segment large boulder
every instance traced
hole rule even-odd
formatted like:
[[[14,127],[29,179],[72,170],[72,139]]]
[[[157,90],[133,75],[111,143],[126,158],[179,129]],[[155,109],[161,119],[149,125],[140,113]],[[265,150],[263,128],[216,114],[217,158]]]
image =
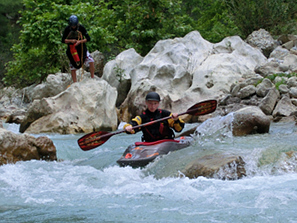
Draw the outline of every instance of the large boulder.
[[[237,36],[225,38],[221,43],[213,44],[203,39],[198,31],[194,31],[181,38],[170,39],[158,41],[154,48],[143,58],[141,63],[135,65],[130,73],[131,79],[131,88],[126,99],[121,106],[121,118],[125,121],[133,116],[138,115],[144,107],[144,97],[148,91],[157,91],[160,95],[162,99],[160,107],[177,112],[183,112],[184,109],[200,101],[212,98],[218,98],[230,91],[230,86],[235,83],[243,77],[255,76],[254,68],[259,64],[264,63],[267,59],[259,50],[254,48]]]
[[[102,79],[106,80],[111,86],[116,88],[118,92],[117,103],[116,101],[116,106],[120,106],[121,104],[125,99],[131,87],[131,80],[130,75],[129,75],[132,69],[143,60],[143,56],[142,58],[135,50],[131,48],[119,54],[115,59],[110,61],[105,65],[103,73]]]
[[[259,133],[268,133],[269,131],[270,125],[270,121],[269,117],[266,116],[259,107],[253,106],[247,106],[235,112],[234,112],[233,116],[232,127],[232,132],[234,136],[242,136],[250,134]]]
[[[67,89],[68,86],[72,83],[72,79],[70,74],[66,73],[57,73],[55,74],[51,74],[47,76],[46,80],[42,83],[35,86],[35,85],[30,86],[26,88],[24,88],[24,96],[27,100],[28,102],[32,102],[36,99],[41,99],[47,97],[52,97],[58,94]]]
[[[211,154],[213,155],[208,155],[197,159],[193,161],[184,168],[186,169],[182,171],[185,176],[191,179],[196,178],[202,176],[209,178],[214,178],[228,180],[234,180],[239,179],[246,175],[245,163],[240,156],[236,156],[231,154]]]
[[[45,98],[39,100],[35,100],[29,108],[26,116],[20,127],[20,132],[34,133],[53,132],[63,134],[87,133],[89,132],[101,130],[116,130],[117,126],[117,117],[115,105],[117,94],[116,88],[111,87],[106,81],[96,78],[91,81],[88,79],[72,84],[68,89],[53,97]]]
[[[18,161],[25,161],[34,159],[39,160],[44,160],[53,161],[57,160],[56,153],[56,149],[52,141],[48,137],[43,136],[36,138],[30,135],[26,134],[16,134],[10,131],[0,128],[0,165],[11,163],[14,163]]]
[[[263,29],[259,29],[259,30],[253,32],[247,37],[246,42],[250,44],[252,46],[257,48],[268,58],[273,50],[278,46],[278,45],[277,41],[273,39],[269,32]]]

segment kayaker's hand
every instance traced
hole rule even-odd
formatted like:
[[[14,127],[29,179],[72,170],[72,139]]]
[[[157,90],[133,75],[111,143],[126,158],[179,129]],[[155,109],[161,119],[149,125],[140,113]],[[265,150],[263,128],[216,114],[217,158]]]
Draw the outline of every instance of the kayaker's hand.
[[[179,120],[178,119],[178,113],[172,113],[172,117],[174,120],[175,121]]]
[[[79,39],[77,42],[76,40],[75,46],[78,46],[81,42]]]
[[[134,134],[135,132],[132,127],[133,126],[129,125],[125,128],[125,131],[130,132],[128,133]]]

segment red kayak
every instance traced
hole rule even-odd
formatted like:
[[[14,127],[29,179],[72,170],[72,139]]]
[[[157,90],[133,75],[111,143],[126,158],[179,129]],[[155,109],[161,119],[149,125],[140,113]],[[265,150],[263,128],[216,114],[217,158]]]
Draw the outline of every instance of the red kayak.
[[[144,167],[155,159],[159,156],[167,154],[172,151],[179,150],[188,147],[192,141],[192,137],[181,137],[174,139],[166,139],[153,142],[137,142],[129,146],[125,151],[121,157],[117,162],[121,167],[130,166],[134,168],[140,167]]]

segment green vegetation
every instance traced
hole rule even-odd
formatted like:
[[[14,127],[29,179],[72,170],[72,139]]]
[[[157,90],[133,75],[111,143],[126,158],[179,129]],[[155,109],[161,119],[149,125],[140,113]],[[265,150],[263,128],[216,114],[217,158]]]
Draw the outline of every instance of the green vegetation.
[[[225,0],[228,10],[235,25],[240,31],[242,37],[245,38],[246,37],[255,30],[262,28],[267,30],[273,35],[277,35],[285,33],[292,33],[296,31],[296,20],[297,7],[296,0]]]
[[[256,85],[255,86],[259,85],[265,78],[269,79],[271,82],[275,82],[276,77],[281,77],[280,81],[279,81],[275,83],[274,83],[277,90],[278,90],[280,85],[282,84],[286,84],[287,82],[286,80],[292,77],[297,77],[297,73],[291,72],[293,73],[277,73],[269,75],[266,77],[258,81]]]
[[[289,74],[285,73],[279,73],[268,75],[266,78],[270,79],[272,82],[274,81],[276,77],[284,77],[288,78],[295,77],[297,76],[297,73],[293,73],[295,72],[291,73],[287,73]]]
[[[8,0],[1,0],[0,3],[0,47],[1,51],[0,56],[0,80],[4,77],[5,69],[4,65],[8,62],[13,59],[13,55],[10,49],[12,45],[17,43],[20,41],[18,40],[19,36],[20,28],[16,23],[19,18],[19,14],[18,12],[22,7],[22,0],[16,0],[12,1]]]
[[[294,0],[165,0],[121,0],[19,0],[12,1],[6,0],[1,0],[0,29],[0,47],[5,50],[0,53],[1,65],[0,78],[5,85],[12,85],[20,87],[43,81],[48,74],[67,70],[68,66],[65,56],[66,44],[61,44],[61,36],[71,14],[76,14],[81,22],[87,29],[91,37],[91,41],[87,45],[90,52],[97,50],[103,52],[106,58],[111,58],[126,49],[133,48],[144,57],[159,40],[177,37],[182,37],[191,31],[198,30],[204,38],[212,42],[218,42],[227,36],[238,35],[244,39],[253,31],[262,27],[274,35],[297,32],[291,28],[296,25],[297,5]],[[2,68],[6,62],[6,69]]]

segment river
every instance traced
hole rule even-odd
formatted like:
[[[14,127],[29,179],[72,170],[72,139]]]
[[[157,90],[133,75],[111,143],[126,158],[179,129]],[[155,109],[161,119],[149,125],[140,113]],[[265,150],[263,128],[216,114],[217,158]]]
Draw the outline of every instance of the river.
[[[200,135],[192,145],[185,149],[173,152],[155,161],[143,169],[121,168],[116,163],[128,145],[140,139],[140,134],[133,135],[119,134],[112,137],[104,144],[95,149],[85,152],[78,147],[77,139],[83,135],[70,135],[46,134],[55,144],[59,161],[55,162],[39,161],[35,160],[0,166],[0,223],[7,223],[24,222],[28,223],[43,222],[73,223],[84,222],[152,222],[180,223],[191,222],[195,223],[256,222],[297,222],[297,159],[296,155],[288,159],[284,152],[297,151],[297,128],[295,123],[272,123],[268,134],[259,134],[240,137],[232,137],[230,130],[225,126],[219,126],[214,122],[208,125],[200,125]],[[190,179],[182,176],[181,171],[185,163],[195,158],[214,153],[228,153],[240,155],[246,163],[247,176],[238,180],[230,181],[200,177],[196,179]],[[5,128],[17,133],[19,126],[14,124],[4,124]]]

